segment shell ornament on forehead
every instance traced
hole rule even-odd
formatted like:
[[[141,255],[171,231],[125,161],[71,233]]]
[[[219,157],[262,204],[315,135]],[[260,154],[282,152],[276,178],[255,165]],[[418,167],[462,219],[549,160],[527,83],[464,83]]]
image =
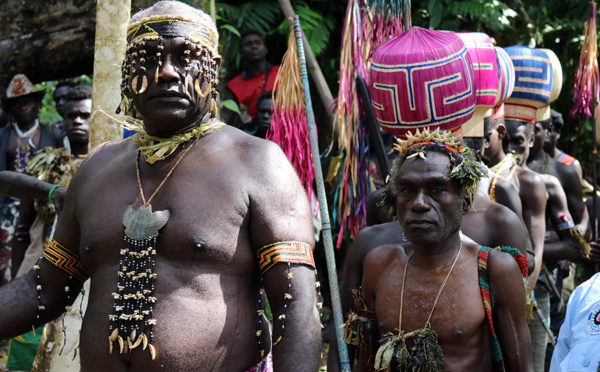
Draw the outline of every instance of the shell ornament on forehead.
[[[116,111],[117,114],[123,111],[127,114],[133,113],[130,99],[133,94],[141,94],[146,91],[149,81],[149,76],[157,82],[162,64],[163,37],[184,37],[186,48],[182,58],[185,62],[182,74],[185,92],[191,84],[197,95],[203,98],[210,98],[210,111],[213,117],[216,116],[217,109],[216,105],[218,78],[218,33],[210,18],[195,20],[173,15],[155,15],[131,24],[128,29],[126,55],[122,65],[121,102]],[[150,50],[147,45],[147,41],[157,41],[157,47]],[[209,83],[204,90],[200,89],[206,79]]]

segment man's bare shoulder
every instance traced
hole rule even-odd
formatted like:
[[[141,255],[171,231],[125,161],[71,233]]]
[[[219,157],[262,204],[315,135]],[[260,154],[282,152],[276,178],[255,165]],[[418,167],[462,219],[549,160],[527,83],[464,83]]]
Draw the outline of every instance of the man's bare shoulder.
[[[86,157],[79,168],[75,176],[74,181],[77,179],[88,179],[88,178],[100,175],[100,170],[105,169],[107,164],[117,161],[119,161],[124,158],[134,159],[134,155],[137,150],[137,146],[135,140],[131,137],[123,140],[102,143],[92,149]]]
[[[369,268],[373,269],[374,267],[378,272],[383,272],[385,268],[393,262],[399,259],[403,261],[407,258],[404,247],[400,244],[384,244],[376,247],[370,251],[367,255],[365,259],[365,272]]]
[[[528,169],[519,168],[518,175],[520,186],[520,190],[531,196],[538,196],[544,198],[545,202],[545,195],[546,191],[545,187],[545,183],[543,179],[539,174]]]
[[[235,156],[237,162],[250,170],[252,174],[256,174],[256,169],[271,169],[275,166],[281,165],[289,162],[280,147],[275,143],[271,141],[252,136],[234,127],[226,126],[214,133],[216,139],[215,146],[220,148],[226,145],[230,156]]]
[[[491,250],[489,254],[488,263],[488,270],[490,277],[490,281],[501,282],[507,278],[515,278],[522,283],[523,277],[516,260],[511,254],[504,252],[495,250]]]

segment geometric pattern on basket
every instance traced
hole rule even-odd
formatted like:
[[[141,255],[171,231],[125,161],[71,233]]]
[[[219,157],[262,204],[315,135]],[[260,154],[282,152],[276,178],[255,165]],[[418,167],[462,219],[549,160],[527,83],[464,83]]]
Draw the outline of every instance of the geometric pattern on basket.
[[[291,241],[287,241],[283,242],[279,242],[267,245],[259,249],[257,253],[259,260],[259,269],[262,276],[277,263],[281,262],[303,264],[315,268],[313,253],[312,248],[309,244],[303,242]]]
[[[553,78],[553,70],[551,61],[547,54],[540,50],[519,45],[503,48],[509,55],[513,63],[515,70],[515,86],[512,94],[505,102],[505,119],[510,120],[515,120],[535,123],[537,110],[548,105],[551,97]]]
[[[533,106],[541,107],[548,103],[551,95],[552,85],[552,67],[550,59],[544,51],[518,45],[505,48],[513,63],[515,71],[515,86],[512,94],[509,99],[522,99],[536,102]]]
[[[495,47],[497,57],[498,61],[499,79],[498,94],[496,97],[495,105],[493,106],[498,106],[511,96],[514,89],[515,79],[515,75],[514,66],[510,57],[503,49],[499,47]]]
[[[475,76],[476,96],[476,105],[492,107],[496,99],[498,88],[498,64],[496,56],[495,48],[489,36],[483,33],[475,32],[471,33],[457,33],[465,45],[471,58],[473,64]]]
[[[89,276],[80,258],[69,252],[66,248],[59,244],[56,240],[52,239],[45,248],[42,254],[43,257],[52,264],[66,272],[70,275],[84,282],[89,278]]]
[[[378,123],[384,130],[397,136],[403,136],[409,131],[419,128],[450,130],[457,128],[470,119],[475,108],[475,88],[473,64],[462,41],[453,33],[414,28],[383,44],[376,50],[370,70],[371,80],[370,92],[372,97],[372,104]]]

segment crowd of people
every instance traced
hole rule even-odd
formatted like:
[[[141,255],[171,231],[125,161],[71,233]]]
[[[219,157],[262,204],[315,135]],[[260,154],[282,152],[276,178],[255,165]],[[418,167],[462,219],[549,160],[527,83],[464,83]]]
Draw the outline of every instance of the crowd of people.
[[[421,126],[394,142],[393,166],[383,189],[373,193],[368,225],[361,230],[348,249],[340,275],[340,291],[350,365],[340,364],[333,324],[321,324],[323,301],[313,251],[315,245],[311,208],[300,179],[279,147],[268,139],[278,67],[269,63],[263,35],[252,29],[241,34],[240,55],[245,69],[219,92],[219,35],[209,15],[181,2],[164,0],[133,15],[128,28],[120,109],[125,114],[126,138],[89,149],[91,87],[67,81],[56,84],[53,95],[60,122],[41,124],[38,117],[45,91],[37,89],[25,75],[17,74],[3,91],[0,118],[0,324],[0,340],[9,340],[8,370],[101,371],[319,371],[323,341],[330,342],[327,370],[385,371],[600,371],[600,276],[595,270],[600,262],[600,244],[593,241],[588,208],[582,194],[582,164],[557,148],[564,123],[560,112],[534,120],[519,120],[498,104],[482,122],[483,136],[461,135],[439,128]],[[236,102],[241,114],[217,106],[219,94]],[[77,342],[63,355],[65,336],[69,327]],[[52,363],[62,357],[79,361],[68,367]],[[65,314],[77,315],[67,322]]]

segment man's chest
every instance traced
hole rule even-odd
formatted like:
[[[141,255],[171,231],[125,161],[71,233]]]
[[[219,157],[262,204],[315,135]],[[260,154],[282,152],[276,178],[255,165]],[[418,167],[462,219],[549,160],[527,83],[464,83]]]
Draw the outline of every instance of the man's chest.
[[[168,217],[166,224],[158,229],[157,248],[161,257],[171,260],[197,260],[225,264],[229,263],[236,253],[239,243],[248,243],[247,221],[248,211],[248,202],[242,191],[235,192],[234,185],[217,178],[191,178],[181,177],[184,173],[167,180],[160,189],[155,182],[141,183],[145,201],[149,203],[153,213],[161,212]],[[100,182],[87,184],[82,194],[78,197],[77,216],[80,233],[80,247],[84,259],[94,259],[108,254],[109,261],[118,262],[119,247],[122,246],[126,227],[124,217],[129,205],[135,212],[143,205],[140,186],[134,175],[116,174],[110,183]],[[143,218],[133,222],[144,224]]]

